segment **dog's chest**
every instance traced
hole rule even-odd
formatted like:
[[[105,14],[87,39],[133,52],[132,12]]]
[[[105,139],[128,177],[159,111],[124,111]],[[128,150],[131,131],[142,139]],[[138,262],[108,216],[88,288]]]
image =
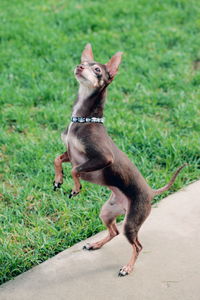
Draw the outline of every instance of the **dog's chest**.
[[[71,163],[74,164],[78,164],[82,163],[87,160],[86,159],[85,147],[84,146],[80,139],[73,133],[72,127],[73,123],[70,123],[67,133],[62,133],[61,138],[64,143],[69,151],[70,159]]]

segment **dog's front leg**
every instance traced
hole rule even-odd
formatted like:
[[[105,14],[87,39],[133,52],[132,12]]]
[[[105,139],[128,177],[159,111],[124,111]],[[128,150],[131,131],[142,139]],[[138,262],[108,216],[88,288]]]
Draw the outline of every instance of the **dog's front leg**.
[[[54,187],[54,191],[62,185],[63,181],[63,174],[62,163],[65,162],[70,162],[69,157],[67,152],[65,152],[65,153],[57,157],[54,161],[55,177],[54,184],[53,182]]]
[[[73,167],[72,171],[72,175],[74,182],[74,186],[69,196],[69,198],[70,198],[77,195],[80,191],[81,187],[80,180],[80,174],[86,172],[90,172],[99,170],[104,168],[107,167],[112,164],[114,160],[112,155],[109,154],[104,156],[102,155],[87,161],[84,163],[77,166]]]

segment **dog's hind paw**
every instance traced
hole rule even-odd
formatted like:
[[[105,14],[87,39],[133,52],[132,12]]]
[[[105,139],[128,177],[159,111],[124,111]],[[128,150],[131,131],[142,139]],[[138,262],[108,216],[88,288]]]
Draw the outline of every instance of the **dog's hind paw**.
[[[121,268],[118,274],[119,277],[122,277],[128,275],[129,273],[122,269]]]
[[[83,246],[83,250],[92,250],[92,248],[90,244],[88,242],[87,244]]]
[[[87,244],[83,246],[83,250],[90,250],[88,251],[92,250],[96,250],[100,249],[103,245],[101,241],[100,242],[92,243],[93,244],[87,243]]]
[[[121,277],[128,275],[132,272],[133,268],[132,266],[128,265],[125,266],[119,270],[118,276]]]

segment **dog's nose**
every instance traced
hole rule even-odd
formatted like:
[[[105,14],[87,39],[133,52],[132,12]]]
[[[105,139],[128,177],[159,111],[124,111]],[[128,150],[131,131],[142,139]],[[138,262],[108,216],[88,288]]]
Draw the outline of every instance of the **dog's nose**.
[[[85,67],[81,64],[77,66],[77,70],[82,71],[84,68]]]

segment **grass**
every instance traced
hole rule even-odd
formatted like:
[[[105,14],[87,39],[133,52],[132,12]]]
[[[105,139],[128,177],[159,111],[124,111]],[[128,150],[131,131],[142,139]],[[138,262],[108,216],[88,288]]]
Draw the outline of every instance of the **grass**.
[[[175,168],[187,161],[190,165],[182,171],[169,194],[199,178],[199,142],[200,122],[199,107],[200,95],[199,91],[200,77],[200,2],[193,0],[140,0],[114,1],[30,0],[10,1],[2,0],[0,4],[1,27],[0,32],[0,103],[1,107],[0,122],[0,155],[1,161],[0,184],[0,282],[2,283],[38,264],[75,243],[92,235],[104,228],[98,216],[100,208],[110,194],[105,188],[84,183],[82,192],[78,197],[69,200],[66,194],[72,187],[69,164],[65,166],[66,179],[62,189],[56,193],[52,193],[52,183],[54,175],[53,164],[54,158],[65,150],[59,136],[69,122],[72,105],[77,93],[77,84],[73,75],[73,68],[79,62],[82,49],[87,42],[91,42],[97,61],[105,62],[118,50],[125,52],[119,74],[109,89],[109,93],[105,111],[106,123],[109,133],[116,143],[136,164],[151,186],[155,188],[163,186],[169,179]]]

